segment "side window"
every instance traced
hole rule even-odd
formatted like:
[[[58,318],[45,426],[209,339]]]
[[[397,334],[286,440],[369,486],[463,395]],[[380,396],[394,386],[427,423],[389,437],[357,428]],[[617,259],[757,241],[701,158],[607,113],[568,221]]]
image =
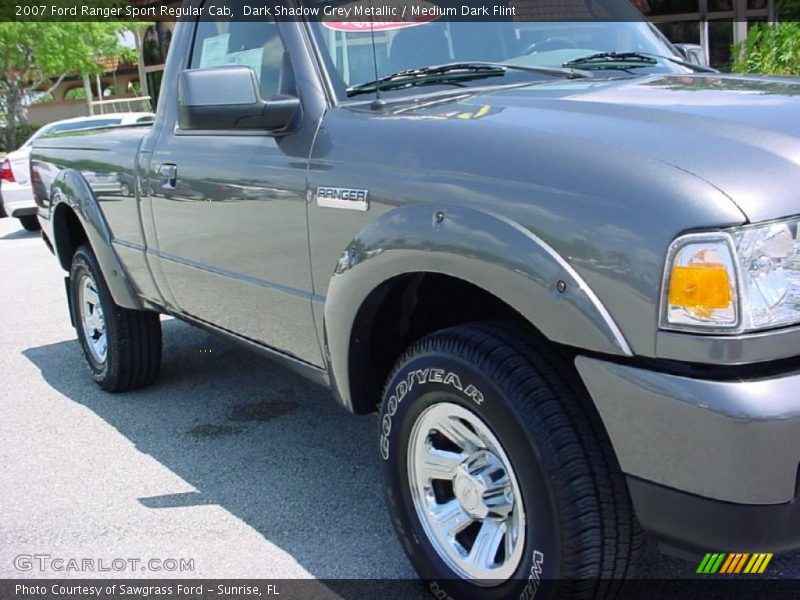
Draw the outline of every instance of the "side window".
[[[281,69],[283,62],[284,46],[280,37],[277,24],[273,21],[249,22],[225,22],[199,21],[196,31],[191,58],[191,68],[205,68],[229,65],[242,65],[252,68],[259,82],[262,97],[267,100],[277,94],[280,88]]]

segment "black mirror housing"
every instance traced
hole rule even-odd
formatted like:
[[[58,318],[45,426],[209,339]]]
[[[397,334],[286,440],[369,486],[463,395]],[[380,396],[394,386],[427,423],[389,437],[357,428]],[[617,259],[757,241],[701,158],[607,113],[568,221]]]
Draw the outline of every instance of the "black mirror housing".
[[[258,81],[252,68],[244,66],[224,66],[201,69],[187,69],[180,74],[178,82],[178,126],[183,130],[262,129],[274,133],[289,133],[297,122],[301,109],[301,102],[296,96],[278,95],[268,101],[261,98]]]

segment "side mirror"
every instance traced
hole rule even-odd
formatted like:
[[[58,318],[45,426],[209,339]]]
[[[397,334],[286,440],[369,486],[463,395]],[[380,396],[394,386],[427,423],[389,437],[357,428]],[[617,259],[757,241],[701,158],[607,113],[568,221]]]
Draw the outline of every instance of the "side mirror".
[[[674,44],[675,47],[686,62],[705,67],[709,66],[705,53],[701,45],[693,44],[688,44],[683,43],[679,44]]]
[[[288,133],[295,125],[301,110],[300,100],[295,96],[278,95],[267,101],[261,98],[259,84],[255,74],[249,66],[224,66],[210,68],[185,70],[180,74],[178,84],[178,123],[180,128],[186,130],[253,129],[262,129],[275,133]]]

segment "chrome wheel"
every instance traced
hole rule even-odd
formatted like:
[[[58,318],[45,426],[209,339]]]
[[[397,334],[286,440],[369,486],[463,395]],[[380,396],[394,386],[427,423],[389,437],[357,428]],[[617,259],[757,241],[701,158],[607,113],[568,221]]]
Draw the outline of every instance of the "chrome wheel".
[[[85,273],[78,287],[78,307],[80,319],[87,347],[92,358],[96,363],[101,364],[105,362],[107,354],[107,337],[105,320],[96,285],[92,277]]]
[[[498,585],[512,577],[521,562],[525,543],[525,514],[519,486],[509,460],[495,435],[477,415],[459,405],[451,403],[440,403],[427,408],[417,419],[412,430],[408,450],[408,471],[412,497],[417,514],[429,539],[439,556],[459,576],[480,585]]]

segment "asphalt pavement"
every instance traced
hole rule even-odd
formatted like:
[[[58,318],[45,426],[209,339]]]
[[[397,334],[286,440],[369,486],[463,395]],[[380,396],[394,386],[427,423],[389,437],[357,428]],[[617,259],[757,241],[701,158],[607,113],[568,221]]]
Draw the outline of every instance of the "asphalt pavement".
[[[61,269],[36,232],[25,232],[14,218],[0,220],[0,578],[62,578],[127,577],[385,579],[414,578],[414,573],[393,533],[381,490],[374,416],[354,417],[339,407],[326,390],[228,342],[172,319],[164,319],[164,346],[161,376],[151,388],[119,395],[104,394],[90,379],[68,318]],[[655,578],[690,578],[696,566],[674,559],[653,557],[644,573]],[[800,578],[800,553],[775,558],[768,572],[773,576]],[[93,559],[94,570],[55,570],[52,563],[57,559]],[[132,568],[99,572],[116,558],[141,560]]]

